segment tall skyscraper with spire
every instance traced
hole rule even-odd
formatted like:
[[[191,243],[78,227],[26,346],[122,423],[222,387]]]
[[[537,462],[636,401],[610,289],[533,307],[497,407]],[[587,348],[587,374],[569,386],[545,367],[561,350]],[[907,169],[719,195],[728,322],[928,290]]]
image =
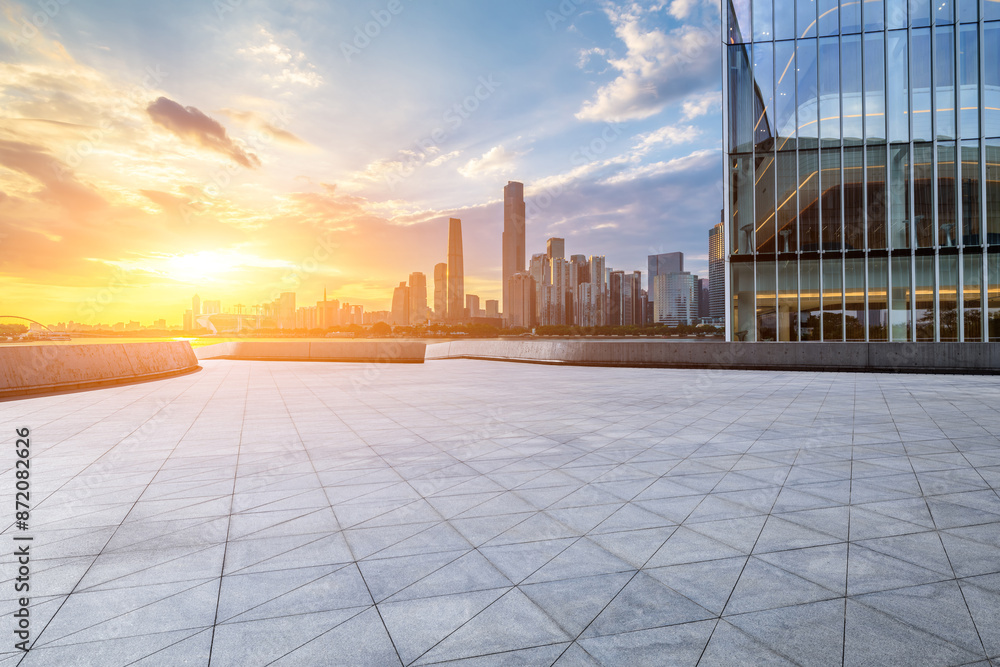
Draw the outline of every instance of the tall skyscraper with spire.
[[[461,219],[451,218],[449,224],[447,261],[448,267],[447,292],[447,319],[451,321],[459,321],[463,319],[465,307],[464,290],[464,278],[463,249]]]
[[[503,315],[506,320],[510,305],[510,296],[509,291],[511,287],[510,278],[514,275],[525,271],[525,204],[523,194],[523,183],[510,181],[504,188],[504,224],[502,238],[502,279],[503,301]]]

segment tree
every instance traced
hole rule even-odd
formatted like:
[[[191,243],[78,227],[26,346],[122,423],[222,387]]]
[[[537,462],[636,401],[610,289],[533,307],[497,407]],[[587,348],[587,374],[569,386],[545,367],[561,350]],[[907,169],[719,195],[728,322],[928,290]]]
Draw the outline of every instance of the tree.
[[[370,334],[375,337],[386,337],[392,335],[392,327],[388,324],[384,322],[376,322],[371,327]]]

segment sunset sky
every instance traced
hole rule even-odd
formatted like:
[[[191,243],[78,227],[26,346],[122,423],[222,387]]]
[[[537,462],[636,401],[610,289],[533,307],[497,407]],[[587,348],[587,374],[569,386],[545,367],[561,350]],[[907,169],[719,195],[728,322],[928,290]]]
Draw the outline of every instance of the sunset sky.
[[[434,263],[445,261],[447,218],[463,219],[466,291],[486,299],[500,296],[502,187],[510,179],[526,183],[528,256],[543,251],[548,236],[566,237],[566,254],[604,254],[613,268],[645,272],[648,253],[684,251],[688,269],[707,278],[707,231],[718,219],[722,200],[718,2],[701,0],[637,3],[510,0],[485,2],[184,0],[169,2],[0,2],[0,313],[53,322],[180,321],[192,295],[221,300],[223,307],[267,301],[280,291],[297,291],[300,306],[316,302],[326,285],[331,297],[387,310],[393,286],[420,270],[432,280]]]

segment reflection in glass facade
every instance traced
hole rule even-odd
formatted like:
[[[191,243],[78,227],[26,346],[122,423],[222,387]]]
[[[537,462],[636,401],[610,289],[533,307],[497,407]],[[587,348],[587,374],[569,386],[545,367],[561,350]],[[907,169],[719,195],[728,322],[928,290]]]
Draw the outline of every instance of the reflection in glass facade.
[[[1000,341],[1000,0],[742,0],[729,0],[724,33],[727,255],[730,308],[727,337],[751,341]]]

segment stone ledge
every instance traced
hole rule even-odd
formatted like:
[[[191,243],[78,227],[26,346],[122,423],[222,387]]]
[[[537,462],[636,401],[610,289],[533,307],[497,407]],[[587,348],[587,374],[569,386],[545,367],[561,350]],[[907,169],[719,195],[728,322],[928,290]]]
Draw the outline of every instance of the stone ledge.
[[[384,341],[234,341],[205,346],[197,349],[197,359],[228,359],[251,360],[351,362],[356,363],[424,363],[426,343],[422,342]]]

